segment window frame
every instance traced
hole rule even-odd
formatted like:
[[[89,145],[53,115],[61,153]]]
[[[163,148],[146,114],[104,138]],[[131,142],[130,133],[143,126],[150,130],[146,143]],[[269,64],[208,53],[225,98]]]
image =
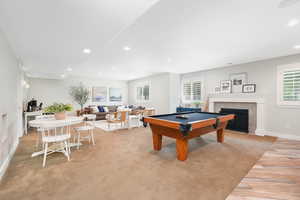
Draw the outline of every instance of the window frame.
[[[136,102],[142,103],[145,102],[150,102],[151,98],[151,83],[149,82],[142,82],[138,83],[135,87],[135,98]],[[148,86],[149,88],[149,99],[146,100],[143,95],[143,99],[138,99],[138,91],[137,93],[138,88],[142,88],[142,94],[144,94],[144,90],[145,86]]]
[[[294,64],[282,65],[277,67],[277,103],[279,106],[294,107],[300,107],[300,100],[298,101],[285,101],[283,98],[283,93],[284,93],[283,89],[284,81],[283,83],[284,72],[294,70],[300,70],[300,63],[292,63]]]
[[[181,87],[181,98],[183,103],[191,103],[198,102],[203,103],[204,87],[203,81],[199,79],[184,79],[186,80],[182,80]],[[191,100],[187,100],[185,99],[184,90],[184,86],[186,83],[190,83],[191,85],[191,93],[193,90],[193,83],[196,82],[200,82],[201,86],[201,89],[200,100],[195,100],[194,101],[193,96]]]

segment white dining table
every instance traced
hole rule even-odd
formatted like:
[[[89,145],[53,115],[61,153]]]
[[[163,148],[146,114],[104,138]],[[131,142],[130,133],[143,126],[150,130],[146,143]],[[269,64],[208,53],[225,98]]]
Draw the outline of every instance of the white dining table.
[[[33,120],[29,122],[29,126],[32,127],[38,128],[47,126],[46,127],[50,126],[54,128],[56,127],[69,126],[81,123],[84,119],[84,117],[67,116],[66,119],[62,120],[57,120],[54,118],[39,119]],[[44,154],[44,151],[42,150],[43,151],[33,152],[31,156],[33,157]],[[78,146],[78,144],[76,143],[70,143],[69,146],[71,147]]]

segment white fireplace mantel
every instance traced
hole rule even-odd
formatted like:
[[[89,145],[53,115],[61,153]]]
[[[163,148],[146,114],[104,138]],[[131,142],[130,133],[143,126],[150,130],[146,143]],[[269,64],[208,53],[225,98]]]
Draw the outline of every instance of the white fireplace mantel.
[[[257,112],[256,121],[257,119],[256,125],[256,129],[255,134],[258,135],[263,135],[265,134],[264,123],[264,99],[260,97],[249,97],[245,98],[241,97],[212,97],[210,98],[209,99],[209,110],[210,112],[214,112],[215,110],[215,103],[218,102],[218,103],[222,102],[226,102],[235,103],[233,102],[240,103],[255,103],[257,108]]]

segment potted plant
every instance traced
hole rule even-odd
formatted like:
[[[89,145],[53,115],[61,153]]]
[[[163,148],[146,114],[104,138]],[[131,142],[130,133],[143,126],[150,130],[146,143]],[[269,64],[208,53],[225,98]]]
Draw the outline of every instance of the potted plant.
[[[79,86],[72,86],[70,89],[69,93],[71,97],[72,97],[74,101],[80,105],[81,109],[81,111],[83,111],[83,107],[86,102],[88,101],[89,95],[90,92],[88,88],[87,88],[81,83],[80,82]]]
[[[50,113],[54,113],[56,121],[57,120],[62,120],[66,119],[66,113],[64,112],[69,111],[73,110],[72,109],[72,106],[69,104],[57,103],[52,104],[54,105],[49,106],[44,109],[44,112]]]
[[[196,108],[200,108],[201,104],[201,102],[194,102],[194,104]]]

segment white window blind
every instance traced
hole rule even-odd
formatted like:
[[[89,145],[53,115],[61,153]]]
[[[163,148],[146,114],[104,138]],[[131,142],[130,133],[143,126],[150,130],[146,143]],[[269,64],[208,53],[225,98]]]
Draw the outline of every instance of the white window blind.
[[[192,87],[190,82],[185,82],[183,86],[183,90],[184,100],[190,101],[191,100],[192,92]]]
[[[283,100],[286,101],[300,101],[300,70],[290,70],[288,71],[284,71],[283,74]]]
[[[141,87],[137,87],[137,100],[142,100],[143,98],[143,88]]]
[[[148,85],[143,85],[145,86],[140,86],[136,88],[137,90],[137,100],[142,101],[148,101],[150,98],[150,86]]]
[[[183,83],[183,99],[186,101],[200,101],[201,99],[201,81],[187,81]]]
[[[196,81],[192,83],[192,90],[193,88],[192,92],[193,90],[192,97],[193,95],[193,100],[201,100],[201,83],[200,81]]]

